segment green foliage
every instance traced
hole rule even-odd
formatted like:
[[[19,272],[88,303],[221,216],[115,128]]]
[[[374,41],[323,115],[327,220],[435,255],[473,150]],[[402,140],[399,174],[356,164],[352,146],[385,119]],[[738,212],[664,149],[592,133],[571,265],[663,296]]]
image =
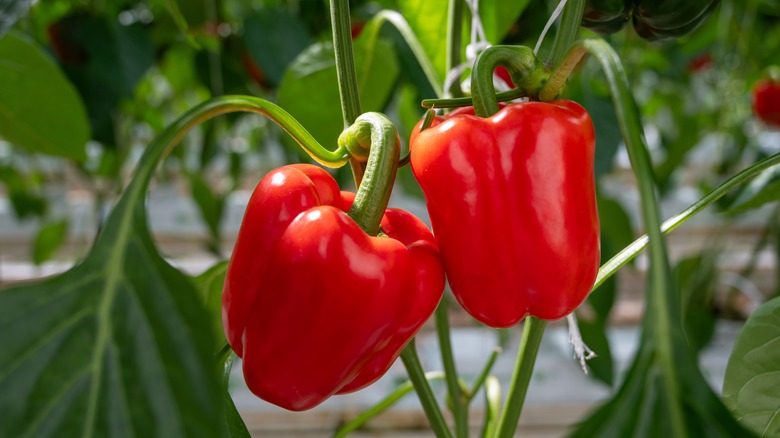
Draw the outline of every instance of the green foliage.
[[[684,259],[677,263],[673,270],[673,274],[677,283],[677,287],[681,294],[681,299],[684,329],[689,346],[694,352],[698,353],[708,344],[714,335],[716,319],[714,304],[715,294],[719,279],[716,264],[717,258],[714,251],[701,253],[695,256]]]
[[[223,346],[227,342],[222,324],[222,291],[225,281],[228,263],[225,261],[216,264],[201,274],[194,278],[195,283],[200,293],[201,299],[204,304],[209,314],[213,333],[215,341],[215,350]]]
[[[766,170],[760,175],[747,184],[732,200],[727,210],[728,213],[734,214],[743,213],[763,206],[768,203],[776,201],[780,198],[780,166],[776,166]]]
[[[244,22],[244,39],[252,58],[257,64],[271,85],[275,86],[279,85],[288,65],[309,45],[311,38],[307,29],[298,17],[281,8],[262,8],[246,18]]]
[[[46,199],[31,190],[32,182],[13,167],[7,166],[0,166],[0,181],[4,184],[9,197],[15,215],[17,219],[22,220],[32,217],[41,217],[47,212],[48,206]]]
[[[38,231],[33,243],[32,260],[34,264],[39,265],[50,259],[62,245],[65,241],[70,223],[65,219],[52,221],[42,224]]]
[[[761,437],[771,437],[780,435],[780,391],[777,384],[780,373],[780,304],[780,298],[774,298],[760,306],[747,321],[738,336],[727,366],[723,388],[724,402],[739,420],[744,425]]]
[[[79,160],[86,159],[85,145],[89,137],[89,127],[82,102],[71,84],[48,55],[29,37],[16,33],[11,33],[0,39],[0,90],[0,136],[17,146],[36,152]]]

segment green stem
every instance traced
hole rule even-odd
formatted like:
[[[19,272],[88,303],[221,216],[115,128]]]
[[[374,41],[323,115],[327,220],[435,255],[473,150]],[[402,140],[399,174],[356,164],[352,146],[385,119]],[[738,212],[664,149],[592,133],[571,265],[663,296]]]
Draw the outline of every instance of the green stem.
[[[468,394],[468,401],[470,402],[477,394],[488,377],[498,357],[502,351],[501,347],[495,347],[492,352],[482,371],[474,381],[470,390]]]
[[[356,76],[351,34],[349,0],[330,0],[330,6],[333,40],[343,119],[345,128],[351,125],[361,113],[358,82]]]
[[[352,44],[349,5],[349,0],[330,0],[330,9],[334,50],[340,99],[345,130],[353,123],[362,112],[359,95],[359,86],[356,74]],[[355,181],[356,187],[360,186],[365,170],[365,162],[359,160],[351,159],[349,161]]]
[[[488,117],[499,111],[493,83],[493,71],[499,65],[507,68],[514,83],[530,97],[535,98],[546,79],[547,74],[541,64],[537,60],[531,48],[520,46],[503,46],[499,45],[488,48],[479,55],[473,67],[471,81],[472,92],[475,114],[480,117]]]
[[[514,371],[511,380],[506,402],[502,411],[495,436],[501,438],[508,438],[514,435],[519,420],[538,351],[547,322],[529,315],[525,320],[522,338]]]
[[[439,438],[453,438],[430,386],[427,381],[416,351],[414,337],[402,352],[400,356],[422,405],[428,419],[435,434]]]
[[[444,298],[440,303],[435,312],[435,317],[436,329],[449,397],[451,402],[452,412],[455,422],[455,429],[456,437],[460,438],[468,436],[468,408],[467,401],[458,381],[458,375],[453,354],[450,335],[450,327],[448,317],[448,301]]]
[[[548,66],[558,65],[568,51],[575,40],[580,28],[584,11],[585,0],[568,0],[561,17],[561,21],[553,44],[552,50],[545,64]]]
[[[564,87],[568,78],[587,51],[585,47],[579,46],[572,47],[561,62],[556,65],[548,80],[544,85],[539,93],[539,99],[544,102],[549,102],[556,98],[558,94]]]
[[[473,106],[473,101],[472,97],[461,97],[459,98],[437,99],[424,99],[421,104],[425,109],[446,108],[455,108]],[[527,96],[524,89],[515,88],[510,90],[496,94],[495,97],[498,102],[508,101]]]
[[[387,206],[392,189],[399,161],[400,149],[400,140],[397,130],[389,119],[381,113],[369,112],[359,116],[351,126],[343,131],[338,140],[339,145],[348,149],[352,160],[366,162],[365,173],[359,186],[353,204],[348,213],[368,234],[374,236],[378,234],[380,223]]]
[[[686,209],[664,221],[661,227],[661,232],[665,234],[669,233],[706,208],[716,202],[731,190],[749,181],[770,167],[780,164],[780,152],[763,160],[740,172],[710,192]],[[621,268],[637,256],[648,245],[649,239],[647,233],[626,247],[603,265],[599,270],[593,289],[596,289]]]
[[[358,429],[368,421],[390,408],[402,398],[414,390],[414,387],[411,381],[406,381],[393,390],[394,391],[379,402],[356,417],[340,428],[333,436],[333,438],[341,438],[345,437],[350,433]],[[444,378],[444,374],[440,372],[430,372],[425,374],[425,379],[429,382],[441,380]]]
[[[678,437],[688,436],[685,426],[673,346],[673,331],[682,326],[678,298],[672,289],[667,287],[671,282],[671,271],[661,229],[659,209],[656,197],[653,171],[646,144],[639,114],[619,58],[610,45],[602,40],[594,39],[580,42],[600,63],[609,84],[617,117],[639,188],[642,218],[649,235],[650,261],[648,303],[645,324],[646,330],[651,327],[654,334],[655,348],[663,371],[662,376],[666,398],[665,402],[671,415],[672,435]]]
[[[448,17],[445,72],[450,72],[456,66],[460,64],[461,58],[463,18],[464,0],[449,0]],[[454,81],[449,90],[445,90],[449,96],[456,97],[462,97],[462,91],[460,85],[460,81]]]

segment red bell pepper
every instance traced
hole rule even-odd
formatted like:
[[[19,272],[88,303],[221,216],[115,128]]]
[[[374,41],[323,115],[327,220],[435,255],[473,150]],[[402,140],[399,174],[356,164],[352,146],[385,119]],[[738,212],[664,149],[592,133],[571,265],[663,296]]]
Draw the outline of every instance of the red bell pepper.
[[[756,116],[768,125],[776,127],[780,127],[780,81],[765,78],[758,81],[755,85],[752,92],[753,106],[753,111]]]
[[[357,390],[375,381],[387,371],[405,346],[432,314],[441,298],[444,285],[443,269],[435,240],[426,226],[409,212],[388,208],[380,224],[385,235],[378,237],[368,236],[346,213],[354,195],[340,192],[336,182],[324,169],[310,165],[289,165],[272,171],[259,182],[249,202],[228,269],[223,296],[223,323],[229,343],[243,362],[244,377],[250,390],[260,398],[284,408],[297,411],[312,408],[332,395]]]
[[[508,105],[489,118],[473,116],[473,108],[462,108],[443,118],[438,116],[429,128],[421,132],[416,128],[410,142],[412,170],[425,194],[434,234],[437,238],[452,292],[466,311],[482,323],[494,327],[512,326],[529,314],[548,321],[564,317],[583,302],[592,287],[600,261],[599,227],[594,180],[594,130],[589,116],[581,106],[568,100],[550,103],[530,102]]]

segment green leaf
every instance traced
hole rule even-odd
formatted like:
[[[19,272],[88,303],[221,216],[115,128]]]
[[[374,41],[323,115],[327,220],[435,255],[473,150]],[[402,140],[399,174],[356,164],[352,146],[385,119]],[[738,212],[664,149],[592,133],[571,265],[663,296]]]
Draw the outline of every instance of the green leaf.
[[[279,84],[287,67],[308,45],[311,38],[307,29],[298,17],[281,8],[262,8],[246,18],[244,22],[244,39],[252,58],[258,65],[269,82],[275,86]]]
[[[764,171],[744,187],[739,193],[729,207],[726,213],[735,214],[741,213],[758,208],[768,203],[776,201],[780,198],[780,166],[774,166]]]
[[[89,139],[89,127],[84,107],[78,94],[72,85],[49,56],[31,38],[13,32],[0,39],[0,136],[17,146],[36,152],[84,161],[86,157],[85,145]]]
[[[222,195],[214,192],[211,187],[203,178],[199,173],[191,172],[189,176],[192,189],[192,195],[195,202],[203,219],[206,224],[210,234],[210,244],[212,251],[218,254],[221,237],[220,229],[220,225],[223,215],[226,198]]]
[[[780,296],[763,304],[751,315],[738,335],[726,369],[723,390],[724,402],[743,425],[762,437],[773,437],[780,436],[780,392],[777,387],[780,377]]]
[[[50,259],[63,244],[67,235],[69,224],[68,219],[64,219],[46,223],[41,226],[34,240],[32,256],[32,260],[34,264],[39,265]]]
[[[679,289],[682,293],[682,306],[684,330],[690,347],[696,352],[701,351],[711,340],[714,334],[716,321],[713,301],[718,283],[715,253],[704,253],[681,260],[672,270]]]
[[[133,179],[110,214],[92,248],[83,261],[63,274],[45,280],[0,291],[0,331],[3,335],[3,347],[0,351],[0,437],[54,437],[67,436],[100,437],[130,436],[211,437],[219,435],[223,423],[222,398],[218,374],[215,370],[213,330],[196,288],[189,278],[171,266],[159,255],[149,232],[145,210],[146,192],[155,168],[171,145],[191,126],[217,113],[205,105],[190,112],[162,134],[157,141],[148,147],[137,168]]]
[[[323,146],[334,145],[343,129],[343,125],[333,47],[328,43],[316,43],[302,52],[290,66],[283,78],[278,91],[277,103],[295,117]],[[362,34],[354,44],[356,70],[363,112],[382,110],[394,91],[399,69],[392,47],[386,41],[379,39],[365,39]]]
[[[26,15],[33,0],[0,0],[0,40],[5,35],[22,16]]]
[[[448,17],[448,0],[399,0],[398,4],[400,11],[414,32],[428,57],[431,61],[439,78],[446,78],[446,33]]]
[[[224,394],[225,424],[222,437],[235,438],[250,438],[251,434],[248,430],[246,425],[241,417],[229,392],[225,391]]]
[[[215,350],[223,346],[227,342],[222,323],[222,303],[221,299],[228,265],[227,260],[216,264],[206,271],[194,278],[194,280],[199,291],[203,302],[209,314],[215,341]]]
[[[48,204],[46,199],[30,191],[30,186],[29,181],[18,172],[15,168],[8,166],[0,166],[0,182],[4,182],[16,219],[21,220],[31,217],[41,217],[45,215],[48,209]]]
[[[125,26],[107,16],[94,16],[83,13],[75,13],[65,17],[53,24],[50,31],[53,41],[60,41],[54,47],[66,46],[68,51],[55,50],[63,69],[78,90],[84,100],[92,129],[92,138],[105,144],[112,145],[117,141],[114,132],[114,120],[121,99],[132,96],[135,86],[154,62],[154,47],[145,27],[139,23]]]
[[[479,11],[487,40],[492,44],[499,44],[507,33],[530,3],[530,0],[517,0],[513,1],[499,0],[481,0],[479,3]],[[467,20],[470,15],[466,12]]]

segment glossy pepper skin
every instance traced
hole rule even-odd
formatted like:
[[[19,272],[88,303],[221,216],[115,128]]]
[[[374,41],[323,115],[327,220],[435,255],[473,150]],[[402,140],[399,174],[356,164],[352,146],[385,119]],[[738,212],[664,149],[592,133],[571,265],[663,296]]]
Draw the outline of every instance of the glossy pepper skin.
[[[296,411],[310,409],[334,394],[358,390],[380,378],[392,364],[403,348],[431,315],[441,298],[444,285],[443,269],[435,240],[426,225],[406,211],[387,209],[381,225],[386,237],[369,237],[345,212],[351,204],[354,195],[340,192],[335,180],[323,169],[310,165],[292,165],[275,169],[262,179],[251,196],[228,268],[223,296],[223,324],[230,345],[243,361],[244,376],[249,389],[260,398],[284,408]]]
[[[752,99],[753,111],[756,117],[768,125],[780,128],[780,82],[767,78],[758,81],[754,86],[752,92]]]
[[[586,0],[582,25],[602,34],[610,34],[621,30],[627,22],[631,20],[637,33],[646,40],[653,41],[681,37],[690,33],[718,6],[719,0]]]
[[[431,127],[419,133],[419,124],[411,137],[411,164],[414,175],[424,191],[434,233],[438,241],[450,287],[463,308],[476,319],[491,327],[510,327],[528,315],[547,320],[562,318],[579,306],[589,293],[599,266],[599,227],[593,168],[595,140],[592,122],[582,107],[570,100],[550,103],[526,102],[506,106],[490,118],[475,117],[472,108],[455,111],[444,118],[437,117]]]

